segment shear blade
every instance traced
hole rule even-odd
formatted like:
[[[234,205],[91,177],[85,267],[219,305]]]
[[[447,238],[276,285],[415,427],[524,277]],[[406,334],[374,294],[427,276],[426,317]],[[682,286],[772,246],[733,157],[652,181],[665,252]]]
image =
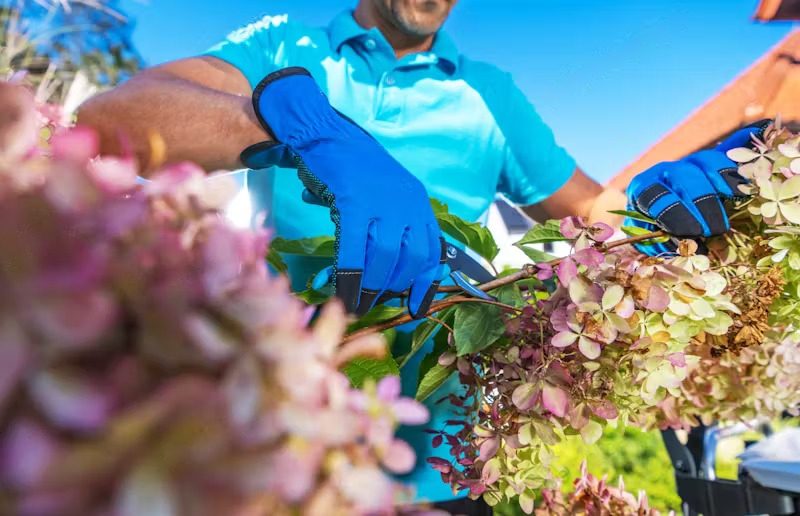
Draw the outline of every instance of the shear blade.
[[[451,271],[450,276],[459,288],[474,297],[486,300],[494,300],[491,296],[476,287],[470,283],[465,275],[460,271]]]

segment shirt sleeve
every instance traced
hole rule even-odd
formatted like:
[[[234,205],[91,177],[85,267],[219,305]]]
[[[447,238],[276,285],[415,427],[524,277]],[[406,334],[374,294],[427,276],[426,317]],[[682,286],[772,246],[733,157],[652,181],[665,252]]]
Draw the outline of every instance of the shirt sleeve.
[[[506,73],[504,84],[500,91],[504,93],[499,101],[501,108],[494,113],[496,121],[505,139],[503,163],[497,190],[515,204],[524,206],[538,203],[553,194],[570,179],[576,167],[576,162],[564,148],[558,145],[552,130],[545,123],[525,96]]]
[[[289,23],[287,14],[278,16],[266,16],[255,22],[238,29],[228,35],[224,40],[207,50],[204,55],[211,56],[227,62],[241,71],[253,88],[267,75],[279,68],[276,62],[276,58],[284,49],[289,30]]]

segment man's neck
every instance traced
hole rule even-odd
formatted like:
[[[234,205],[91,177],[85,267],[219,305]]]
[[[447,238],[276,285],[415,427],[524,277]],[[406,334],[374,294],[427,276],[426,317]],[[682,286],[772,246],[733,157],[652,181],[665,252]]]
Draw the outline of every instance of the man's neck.
[[[404,32],[380,15],[374,7],[370,6],[370,2],[359,2],[354,12],[354,18],[359,25],[367,29],[377,27],[395,51],[395,54],[398,59],[406,55],[430,50],[435,36],[416,36],[410,35]]]

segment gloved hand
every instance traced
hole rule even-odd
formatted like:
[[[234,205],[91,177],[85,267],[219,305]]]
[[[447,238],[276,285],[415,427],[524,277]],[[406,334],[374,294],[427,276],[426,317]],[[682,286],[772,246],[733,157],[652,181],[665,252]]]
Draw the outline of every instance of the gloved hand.
[[[444,261],[444,243],[424,186],[365,131],[334,109],[307,70],[297,67],[278,70],[264,78],[253,91],[253,103],[258,119],[274,141],[254,145],[242,151],[241,160],[248,168],[259,169],[274,165],[295,167],[307,190],[330,208],[331,219],[336,225],[336,243],[334,284],[337,297],[342,299],[348,311],[360,315],[366,313],[378,299],[409,290],[409,311],[413,317],[424,316],[436,292]]]
[[[743,195],[738,189],[739,185],[747,183],[746,179],[737,173],[737,164],[727,157],[726,151],[739,147],[751,147],[753,134],[760,139],[771,120],[764,120],[736,131],[713,149],[696,152],[678,161],[660,163],[634,177],[627,189],[628,209],[640,212],[655,220],[659,226],[628,218],[624,224],[640,227],[653,231],[660,229],[676,237],[691,238],[708,237],[725,233],[730,227],[722,200]],[[653,256],[663,253],[676,251],[676,243],[673,239],[668,242],[636,246],[641,252]]]

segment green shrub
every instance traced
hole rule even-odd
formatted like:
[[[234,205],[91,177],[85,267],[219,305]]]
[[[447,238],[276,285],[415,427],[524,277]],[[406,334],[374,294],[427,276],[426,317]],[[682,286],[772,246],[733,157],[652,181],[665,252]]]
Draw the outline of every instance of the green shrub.
[[[619,476],[623,476],[627,490],[633,493],[643,490],[647,493],[651,506],[663,511],[672,510],[679,512],[680,502],[675,486],[673,471],[659,432],[646,432],[630,428],[608,428],[599,442],[592,445],[585,445],[580,438],[570,438],[555,447],[555,463],[564,482],[564,490],[570,489],[572,480],[580,476],[580,464],[585,459],[591,472],[596,475],[608,474],[608,479],[615,484]],[[494,508],[497,516],[514,516],[523,514],[516,504],[508,504]]]

